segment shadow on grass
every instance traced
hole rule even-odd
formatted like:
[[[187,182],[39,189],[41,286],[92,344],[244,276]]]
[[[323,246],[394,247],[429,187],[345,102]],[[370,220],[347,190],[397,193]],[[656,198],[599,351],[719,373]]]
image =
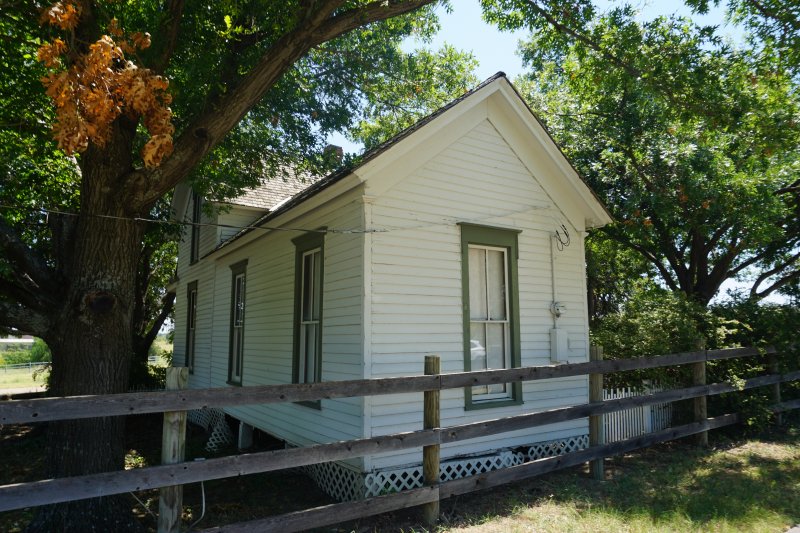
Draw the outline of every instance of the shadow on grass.
[[[800,442],[796,426],[762,440],[733,443],[717,440],[713,449],[699,449],[686,442],[665,444],[606,461],[606,481],[592,480],[586,467],[566,470],[519,483],[442,502],[442,514],[444,525],[455,528],[484,523],[490,531],[489,523],[504,517],[514,518],[530,508],[534,514],[537,506],[562,506],[565,514],[592,515],[598,523],[606,519],[623,523],[636,519],[647,528],[675,530],[770,529],[769,524],[800,524]],[[407,529],[420,531],[425,529],[419,525],[407,524]]]

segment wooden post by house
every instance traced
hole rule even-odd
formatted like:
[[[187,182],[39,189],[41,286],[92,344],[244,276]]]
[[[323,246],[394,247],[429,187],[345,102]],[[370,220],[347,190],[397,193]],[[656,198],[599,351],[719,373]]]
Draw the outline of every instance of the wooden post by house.
[[[694,415],[694,422],[700,422],[704,421],[708,418],[707,407],[707,396],[703,396],[693,399]],[[692,386],[707,385],[706,374],[706,362],[703,361],[692,364]],[[703,447],[708,447],[708,432],[704,431],[696,434],[695,441],[698,446]],[[705,341],[702,339],[698,339],[696,346],[697,351],[705,349]]]
[[[440,444],[423,446],[423,477],[425,485],[435,485],[439,484],[440,466]],[[424,419],[423,423],[424,429],[432,429],[440,427],[440,390],[424,391]],[[431,526],[436,524],[439,519],[439,504],[438,500],[423,505],[423,516],[426,523]],[[435,355],[425,356],[424,375],[440,375],[440,357]]]
[[[780,374],[780,371],[777,353],[771,352],[767,354],[767,370],[768,374]],[[775,383],[771,388],[771,399],[774,405],[777,405],[781,403],[781,383]],[[779,410],[774,413],[774,421],[776,425],[782,425],[782,414]]]
[[[185,451],[187,411],[171,411],[164,413],[162,440],[162,464],[176,464],[185,461]],[[158,521],[158,533],[179,533],[181,529],[182,501],[183,491],[182,484],[176,486],[164,487],[160,489]],[[184,367],[167,367],[166,384],[166,390],[178,390],[186,388],[188,381],[188,368]]]
[[[589,417],[589,446],[600,446],[605,444],[603,414],[599,415],[593,415]],[[593,373],[589,375],[589,399],[590,403],[603,402],[603,374],[597,374]],[[599,458],[590,462],[590,468],[593,478],[599,480],[604,480],[604,458]],[[590,348],[590,361],[601,361],[603,358],[603,346],[593,345]]]

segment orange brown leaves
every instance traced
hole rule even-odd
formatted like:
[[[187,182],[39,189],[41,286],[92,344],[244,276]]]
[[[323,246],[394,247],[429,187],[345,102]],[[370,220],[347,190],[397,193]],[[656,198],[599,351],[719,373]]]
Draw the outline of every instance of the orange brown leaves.
[[[80,5],[70,0],[57,2],[43,11],[41,17],[41,22],[59,27],[63,30],[73,30],[77,25],[80,17],[81,11]]]
[[[62,39],[57,38],[51,43],[44,43],[39,49],[37,53],[37,58],[40,62],[44,63],[47,68],[56,68],[61,66],[61,61],[59,56],[63,55],[67,50],[67,45]]]
[[[115,18],[108,25],[109,35],[103,35],[83,53],[75,53],[61,38],[42,45],[37,54],[39,60],[54,71],[41,79],[57,109],[57,120],[53,127],[54,137],[60,148],[68,154],[85,151],[90,142],[102,147],[112,135],[112,125],[120,115],[125,114],[133,119],[140,118],[151,136],[142,149],[141,155],[148,169],[157,166],[172,152],[174,127],[170,108],[171,95],[167,93],[168,81],[126,59],[126,55],[150,46],[150,34],[138,32],[131,34],[128,40]],[[57,2],[46,11],[43,20],[65,29],[73,29],[77,23],[78,10],[74,2]],[[71,54],[68,67],[62,71],[62,57]]]

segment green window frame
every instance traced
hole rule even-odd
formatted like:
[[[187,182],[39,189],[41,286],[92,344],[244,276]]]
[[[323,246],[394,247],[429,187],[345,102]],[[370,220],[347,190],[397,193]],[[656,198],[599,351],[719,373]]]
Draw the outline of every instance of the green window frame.
[[[231,272],[231,303],[229,349],[228,384],[242,386],[243,370],[243,362],[245,331],[246,285],[246,275],[247,259],[230,266]]]
[[[186,334],[185,357],[185,364],[190,374],[194,373],[195,352],[196,338],[197,303],[198,299],[198,281],[193,281],[187,285],[187,325]]]
[[[461,223],[461,249],[464,369],[468,372],[488,369],[521,367],[521,351],[519,327],[518,263],[518,236],[520,231],[465,223]],[[465,410],[471,410],[522,404],[521,382],[495,385],[465,388]]]
[[[295,251],[295,295],[294,318],[293,368],[293,383],[321,382],[322,376],[322,349],[324,266],[324,232],[321,230],[317,232],[308,233],[294,239]],[[320,409],[320,402],[302,402],[300,403]]]

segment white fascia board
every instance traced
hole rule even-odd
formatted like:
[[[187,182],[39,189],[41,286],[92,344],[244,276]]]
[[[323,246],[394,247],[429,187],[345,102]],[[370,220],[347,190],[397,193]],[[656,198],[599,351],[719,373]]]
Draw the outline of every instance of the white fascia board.
[[[321,206],[330,201],[334,200],[351,189],[361,184],[363,180],[355,173],[351,173],[335,183],[334,183],[289,210],[264,223],[265,226],[272,227],[288,226],[296,219]],[[246,234],[220,249],[211,253],[208,257],[215,260],[219,260],[249,244],[271,233],[269,229],[255,229]]]
[[[503,95],[506,103],[531,135],[539,142],[568,187],[573,191],[571,195],[581,203],[581,209],[586,227],[600,227],[613,221],[609,213],[587,184],[583,180],[539,121],[505,78],[498,80],[499,86],[498,93]],[[495,105],[489,108],[496,111],[502,109],[495,98]]]
[[[184,219],[191,195],[191,187],[187,182],[182,182],[175,187],[171,204],[170,220],[174,222],[179,222]]]

